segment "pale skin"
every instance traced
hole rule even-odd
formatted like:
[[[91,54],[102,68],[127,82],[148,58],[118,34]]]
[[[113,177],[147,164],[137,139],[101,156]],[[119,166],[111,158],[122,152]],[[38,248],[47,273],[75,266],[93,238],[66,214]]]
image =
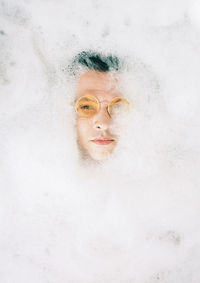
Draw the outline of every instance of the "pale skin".
[[[119,140],[119,136],[113,133],[113,118],[109,115],[107,107],[108,103],[115,97],[122,96],[119,90],[118,83],[118,79],[117,75],[107,72],[100,72],[93,70],[89,70],[82,74],[79,78],[77,86],[77,91],[76,100],[85,95],[92,95],[96,97],[99,101],[101,106],[99,112],[92,117],[91,118],[81,117],[77,114],[76,121],[77,135],[78,143],[84,155],[89,157],[94,160],[99,161],[108,158],[115,148]]]

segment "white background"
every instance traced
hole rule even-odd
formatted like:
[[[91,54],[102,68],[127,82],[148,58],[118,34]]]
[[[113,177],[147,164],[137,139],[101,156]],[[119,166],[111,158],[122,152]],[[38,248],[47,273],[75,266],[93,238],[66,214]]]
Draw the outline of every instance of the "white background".
[[[199,117],[200,69],[200,1],[187,0],[134,0],[130,1],[70,0],[34,0],[1,1],[0,6],[0,161],[0,282],[5,283],[155,283],[200,283],[200,214],[199,169],[200,121]],[[69,78],[67,72],[69,61],[78,52],[90,49],[103,52],[111,52],[126,58],[132,67],[128,74],[121,75],[126,97],[131,101],[134,108],[124,126],[124,136],[116,154],[109,160],[100,166],[80,163],[75,141],[74,113],[70,106],[74,93],[74,84]]]

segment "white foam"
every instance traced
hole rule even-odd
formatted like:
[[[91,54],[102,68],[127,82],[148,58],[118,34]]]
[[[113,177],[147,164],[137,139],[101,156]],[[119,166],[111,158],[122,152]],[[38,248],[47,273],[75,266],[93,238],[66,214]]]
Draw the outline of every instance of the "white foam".
[[[69,1],[19,1],[1,2],[0,53],[1,126],[0,131],[2,138],[0,143],[1,165],[1,234],[0,273],[2,283],[15,282],[104,283],[142,283],[196,283],[200,283],[199,260],[199,163],[199,117],[198,113],[199,97],[199,42],[198,3],[193,1],[170,1],[166,2],[144,1]],[[114,53],[128,60],[128,66],[120,75],[121,87],[126,98],[131,102],[132,110],[128,115],[116,122],[122,133],[121,141],[110,159],[100,164],[81,162],[77,148],[74,118],[75,114],[70,104],[73,100],[76,82],[67,74],[69,61],[74,55],[85,49]]]

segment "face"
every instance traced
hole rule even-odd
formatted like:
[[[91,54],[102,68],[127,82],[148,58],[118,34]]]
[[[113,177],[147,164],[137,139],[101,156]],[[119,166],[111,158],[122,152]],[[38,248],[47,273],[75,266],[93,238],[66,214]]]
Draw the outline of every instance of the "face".
[[[77,87],[77,92],[76,101],[81,97],[88,95],[95,97],[100,103],[100,107],[98,112],[91,117],[82,117],[77,113],[76,121],[77,135],[78,143],[84,155],[89,156],[94,160],[104,160],[109,156],[116,146],[119,139],[119,135],[113,134],[114,122],[111,116],[108,111],[108,105],[113,99],[117,97],[122,96],[119,92],[118,87],[118,79],[116,75],[110,73],[102,72],[98,72],[94,70],[89,70],[80,76]]]

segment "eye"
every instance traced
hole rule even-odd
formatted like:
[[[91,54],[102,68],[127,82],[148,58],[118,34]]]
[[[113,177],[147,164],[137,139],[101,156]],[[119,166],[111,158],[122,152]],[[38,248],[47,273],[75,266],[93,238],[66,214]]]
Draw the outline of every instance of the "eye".
[[[110,114],[113,115],[117,115],[122,114],[126,112],[127,112],[129,106],[129,102],[126,99],[119,97],[115,98],[114,98],[110,104],[109,109]]]
[[[84,109],[90,109],[90,106],[88,105],[83,105],[79,108]]]
[[[83,96],[77,101],[76,106],[76,110],[81,117],[91,117],[95,115],[98,111],[99,106],[98,102],[96,98],[91,96]]]
[[[112,105],[111,112],[114,116],[114,114],[119,114],[124,111],[125,111],[125,106],[122,104],[114,104],[116,105]]]

